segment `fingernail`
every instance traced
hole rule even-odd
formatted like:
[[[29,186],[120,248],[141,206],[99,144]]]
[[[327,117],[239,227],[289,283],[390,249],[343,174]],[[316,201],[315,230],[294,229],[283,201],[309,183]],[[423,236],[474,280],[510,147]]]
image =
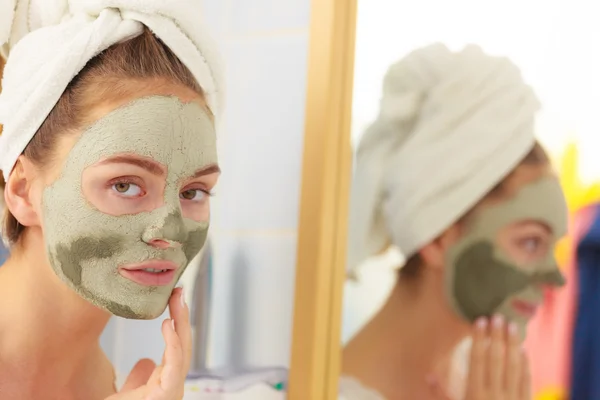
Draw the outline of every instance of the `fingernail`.
[[[180,298],[180,303],[182,308],[185,308],[186,306],[185,294],[185,290],[184,287],[181,287]]]
[[[476,328],[480,330],[484,330],[487,326],[487,320],[485,317],[481,317],[476,320]]]
[[[493,327],[496,328],[501,328],[504,324],[504,320],[503,316],[499,315],[495,315],[493,319]]]
[[[518,333],[518,329],[517,325],[513,322],[512,321],[509,325],[509,334],[513,336],[516,336]]]
[[[175,326],[175,320],[173,319],[171,319],[171,324],[174,332],[176,331]]]

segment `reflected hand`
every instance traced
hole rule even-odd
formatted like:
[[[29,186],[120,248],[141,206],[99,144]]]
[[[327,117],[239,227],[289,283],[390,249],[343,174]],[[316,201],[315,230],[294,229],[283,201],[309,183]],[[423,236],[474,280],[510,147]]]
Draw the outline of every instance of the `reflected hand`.
[[[502,317],[496,317],[491,325],[484,319],[477,320],[473,332],[473,344],[471,350],[469,372],[466,385],[466,394],[464,400],[531,400],[531,380],[527,356],[522,350],[520,338],[516,329],[507,329]],[[451,400],[441,385],[433,381],[432,388],[434,395],[433,399],[446,400]]]
[[[189,309],[185,304],[182,289],[174,289],[169,302],[169,310],[172,318],[163,321],[162,332],[166,346],[161,364],[157,366],[150,359],[142,359],[135,365],[121,391],[111,396],[105,400],[179,400],[183,398],[185,380],[190,366],[192,349],[191,329],[189,319]]]

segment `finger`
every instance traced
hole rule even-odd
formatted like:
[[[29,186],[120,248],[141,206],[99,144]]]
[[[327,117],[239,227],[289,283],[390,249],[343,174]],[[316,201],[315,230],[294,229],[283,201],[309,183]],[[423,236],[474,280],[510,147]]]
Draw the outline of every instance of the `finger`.
[[[494,397],[503,398],[502,394],[504,386],[505,356],[506,346],[505,326],[504,317],[497,315],[492,319],[491,336],[491,341],[488,356],[488,369],[489,373],[488,377],[489,391]]]
[[[510,322],[508,330],[508,344],[506,366],[506,388],[508,399],[520,399],[520,385],[522,366],[521,368],[522,361],[521,346],[518,329],[517,325],[513,322]]]
[[[520,395],[519,400],[530,400],[532,392],[531,385],[531,378],[529,362],[526,352],[521,348],[521,391]]]
[[[152,373],[156,367],[155,363],[149,359],[141,359],[134,366],[121,390],[122,391],[128,391],[136,389],[143,385],[147,383]]]
[[[176,334],[174,320],[172,319],[164,322],[162,329],[165,340],[166,347],[164,356],[165,360],[160,377],[160,387],[165,391],[171,391],[183,386],[186,374],[183,369],[184,360],[183,359],[182,346],[178,335]]]
[[[476,321],[472,335],[473,339],[473,343],[471,347],[469,369],[467,381],[466,392],[468,394],[467,398],[477,398],[483,394],[484,388],[484,384],[486,373],[485,365],[488,345],[487,341],[488,335],[488,323],[487,319],[482,317]]]
[[[157,367],[156,367],[152,374],[148,380],[148,386],[155,387],[160,387],[160,379],[162,372],[163,366],[161,365]]]
[[[186,375],[189,371],[192,354],[192,337],[190,321],[189,308],[186,304],[185,299],[185,294],[183,288],[176,288],[169,302],[169,307],[171,316],[175,321],[175,328],[176,332],[179,337],[182,346],[183,358],[183,369]]]
[[[133,390],[123,391],[123,390],[105,399],[106,400],[147,400],[149,393],[147,386],[142,386]]]

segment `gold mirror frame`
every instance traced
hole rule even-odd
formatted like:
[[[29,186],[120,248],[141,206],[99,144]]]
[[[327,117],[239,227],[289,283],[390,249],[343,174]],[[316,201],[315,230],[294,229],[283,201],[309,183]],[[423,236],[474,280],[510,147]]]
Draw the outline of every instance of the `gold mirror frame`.
[[[347,221],[352,156],[351,139],[351,119],[356,23],[356,0],[312,0],[304,142],[300,213],[298,233],[294,314],[290,380],[288,400],[329,400],[338,398],[338,384],[341,362],[341,335],[343,287],[345,276]]]

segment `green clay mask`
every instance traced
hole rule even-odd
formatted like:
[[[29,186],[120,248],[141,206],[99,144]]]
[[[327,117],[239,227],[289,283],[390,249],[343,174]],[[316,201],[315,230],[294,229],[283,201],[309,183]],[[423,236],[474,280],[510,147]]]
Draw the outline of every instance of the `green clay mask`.
[[[182,216],[181,199],[182,181],[191,178],[198,170],[217,163],[216,138],[213,125],[207,113],[196,103],[184,104],[174,97],[153,96],[140,99],[116,110],[99,120],[84,132],[69,153],[60,177],[44,190],[42,199],[45,237],[48,255],[52,268],[60,278],[86,300],[118,316],[135,319],[150,319],[158,317],[164,312],[173,288],[188,264],[204,246],[209,221],[199,222]],[[85,169],[103,160],[123,153],[149,158],[165,166],[166,172],[163,202],[150,211],[127,215],[115,216],[101,212],[87,200],[82,190],[82,177]],[[178,266],[172,284],[161,286],[144,286],[120,276],[118,266],[145,262],[150,260],[171,261]],[[162,250],[150,245],[149,241],[156,239],[178,244]]]
[[[499,234],[502,229],[512,224],[524,221],[537,221],[550,228],[554,240],[553,245],[567,232],[567,209],[563,193],[558,181],[551,177],[545,177],[522,187],[515,196],[501,203],[483,208],[474,218],[466,234],[448,251],[447,258],[448,271],[446,275],[446,286],[450,301],[455,311],[470,322],[475,321],[478,317],[499,314],[516,323],[519,327],[523,336],[528,319],[523,317],[514,307],[515,300],[531,303],[539,303],[542,299],[541,285],[559,286],[564,284],[564,278],[559,270],[552,250],[553,246],[544,259],[529,264],[520,264],[507,255],[496,243]]]

